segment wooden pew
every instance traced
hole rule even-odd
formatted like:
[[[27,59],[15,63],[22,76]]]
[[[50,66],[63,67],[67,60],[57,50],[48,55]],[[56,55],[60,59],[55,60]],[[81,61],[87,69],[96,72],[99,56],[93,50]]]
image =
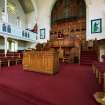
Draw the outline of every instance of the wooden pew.
[[[37,72],[49,74],[56,74],[54,73],[58,72],[58,68],[59,62],[58,53],[54,51],[27,51],[29,52],[25,52],[23,55],[23,66],[24,70]]]
[[[103,80],[104,76],[103,76],[105,72],[105,63],[98,62],[94,62],[92,65],[93,71],[95,73],[96,77],[98,80],[99,84],[101,84],[102,83],[103,85]]]
[[[105,74],[104,72],[104,77],[103,86],[104,90],[103,88],[105,94]]]
[[[105,70],[105,65],[101,65],[103,66],[99,66],[97,67],[98,75],[98,80],[99,84],[102,84],[103,86],[103,82]]]
[[[22,60],[23,56],[22,58],[23,54],[22,53],[12,52],[8,52],[6,56],[5,55],[4,53],[0,53],[0,67],[2,67],[4,65],[8,66],[9,68],[9,66],[14,64],[18,64],[22,63]]]

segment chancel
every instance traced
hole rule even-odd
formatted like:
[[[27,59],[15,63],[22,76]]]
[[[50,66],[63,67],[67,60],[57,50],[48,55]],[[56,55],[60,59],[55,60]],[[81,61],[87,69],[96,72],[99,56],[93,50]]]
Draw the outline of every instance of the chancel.
[[[0,105],[105,105],[105,26],[105,0],[0,0]]]

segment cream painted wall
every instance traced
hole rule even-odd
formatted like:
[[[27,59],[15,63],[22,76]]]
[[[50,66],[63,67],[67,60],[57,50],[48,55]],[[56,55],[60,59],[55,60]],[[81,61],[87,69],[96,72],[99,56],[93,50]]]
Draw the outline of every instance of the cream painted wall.
[[[26,20],[27,28],[32,29],[33,29],[33,28],[36,23],[37,19],[37,8],[35,0],[31,0],[33,4],[34,10],[33,12],[26,14]]]
[[[86,35],[86,39],[89,40],[93,39],[93,41],[96,37],[98,41],[99,40],[105,38],[105,1],[103,0],[91,0],[91,4],[90,2],[87,6],[87,28],[86,26],[87,30]],[[102,18],[100,19],[102,19],[102,33],[91,33],[91,20],[98,19]]]
[[[38,11],[37,12],[37,16],[38,30],[38,42],[43,43],[43,42],[47,42],[47,40],[49,40],[50,25],[50,17],[52,8],[56,0],[43,0],[45,1],[40,0],[36,0],[37,9]],[[43,29],[44,27],[46,31],[45,32],[45,39],[40,39],[40,29]]]
[[[28,29],[33,29],[33,28],[37,22],[37,6],[35,0],[31,0],[33,4],[34,10],[33,12],[26,14],[26,25]],[[37,39],[35,43],[27,43],[27,46],[24,48],[35,48],[35,47],[37,43]]]

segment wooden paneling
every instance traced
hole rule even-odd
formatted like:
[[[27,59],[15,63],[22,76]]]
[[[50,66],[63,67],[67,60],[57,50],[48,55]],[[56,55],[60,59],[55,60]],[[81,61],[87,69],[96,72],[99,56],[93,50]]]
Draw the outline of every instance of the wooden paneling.
[[[76,58],[77,59],[78,59],[79,62],[80,54],[80,49],[82,45],[83,41],[84,43],[86,39],[86,22],[85,18],[78,18],[78,19],[66,22],[52,24],[51,32],[50,37],[50,42],[51,42],[50,46],[57,49],[62,48],[64,51],[63,57],[61,57],[67,60],[67,58],[70,63],[74,63]],[[65,55],[66,50],[67,52],[66,48],[67,50],[68,48],[69,52],[68,56]]]
[[[56,39],[60,37],[65,39],[65,38],[73,40],[73,39],[77,39],[81,40],[81,41],[86,39],[86,22],[85,18],[81,18],[73,21],[63,22],[58,24],[58,23],[53,24],[51,27],[51,35],[50,36],[51,40]]]
[[[59,59],[58,58],[58,53],[53,51],[28,51],[30,52],[25,52],[23,58],[23,66],[24,70],[30,71],[41,72],[39,73],[53,74],[57,72],[58,72]]]

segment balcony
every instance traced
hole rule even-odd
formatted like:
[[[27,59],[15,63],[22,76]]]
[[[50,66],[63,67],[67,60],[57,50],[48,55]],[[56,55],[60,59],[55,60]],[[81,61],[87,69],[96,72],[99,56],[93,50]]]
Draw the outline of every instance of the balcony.
[[[12,25],[5,23],[0,23],[0,36],[7,36],[7,37],[15,39],[20,40],[31,42],[35,42],[36,40],[36,33],[34,33],[28,30],[22,30],[22,29]]]

